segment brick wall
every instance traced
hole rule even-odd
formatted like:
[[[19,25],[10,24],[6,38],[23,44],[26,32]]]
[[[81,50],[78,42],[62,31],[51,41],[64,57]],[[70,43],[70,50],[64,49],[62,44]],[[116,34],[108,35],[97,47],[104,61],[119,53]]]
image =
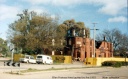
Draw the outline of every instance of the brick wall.
[[[72,43],[70,44],[66,44],[69,45],[74,45],[74,50],[73,57],[75,58],[79,58],[80,56],[81,61],[84,61],[85,58],[89,58],[93,56],[91,55],[94,55],[94,40],[89,38],[76,37],[72,37],[72,38],[68,38],[67,43]],[[95,49],[95,57],[112,57],[112,51],[113,53],[112,49],[113,51],[112,43],[104,41],[100,41],[102,42],[99,42],[96,44],[100,46],[96,46]],[[70,41],[68,40],[70,39]]]

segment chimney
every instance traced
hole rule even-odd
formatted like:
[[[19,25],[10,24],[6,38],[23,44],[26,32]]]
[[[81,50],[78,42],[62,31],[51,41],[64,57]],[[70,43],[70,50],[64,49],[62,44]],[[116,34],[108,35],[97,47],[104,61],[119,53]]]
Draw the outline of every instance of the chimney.
[[[106,36],[104,36],[104,40],[102,41],[106,41]]]
[[[71,36],[75,36],[75,29],[73,29],[73,35]]]
[[[85,38],[85,29],[83,27],[83,38]]]

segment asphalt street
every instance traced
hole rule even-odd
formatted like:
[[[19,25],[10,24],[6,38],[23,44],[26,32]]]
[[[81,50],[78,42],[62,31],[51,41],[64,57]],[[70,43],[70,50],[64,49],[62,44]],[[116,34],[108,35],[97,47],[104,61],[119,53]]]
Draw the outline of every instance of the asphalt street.
[[[0,79],[128,79],[128,67],[115,68],[111,67],[89,67],[83,64],[84,63],[79,63],[75,62],[72,64],[67,64],[51,65],[35,64],[31,64],[21,63],[21,67],[17,67],[5,66],[4,67],[3,62],[0,62]],[[62,70],[52,70],[44,71],[30,72],[24,73],[20,75],[14,74],[10,74],[6,72],[15,71],[20,71],[29,69],[27,68],[38,69],[43,69],[56,68],[54,69],[59,68],[65,68]],[[67,69],[69,68],[74,68],[72,69]]]
[[[21,75],[12,74],[4,73],[1,72],[0,75],[0,79],[128,79],[128,68],[126,67],[122,67],[120,68],[89,68],[79,69],[75,69],[59,70],[47,71],[33,72],[25,73]]]

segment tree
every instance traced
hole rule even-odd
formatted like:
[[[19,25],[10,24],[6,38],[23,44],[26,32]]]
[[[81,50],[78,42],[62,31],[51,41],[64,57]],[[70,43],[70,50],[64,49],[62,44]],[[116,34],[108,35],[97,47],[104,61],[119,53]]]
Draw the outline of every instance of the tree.
[[[58,18],[53,18],[49,15],[45,13],[39,15],[35,12],[28,12],[28,10],[24,10],[23,13],[24,14],[18,14],[19,17],[20,15],[20,19],[9,25],[9,37],[8,35],[9,40],[13,43],[16,49],[22,49],[24,54],[25,53],[32,54],[32,53],[36,54],[38,53],[42,53],[42,50],[49,48],[49,50],[52,49],[52,42],[51,42],[54,37],[56,33],[56,28],[58,25]]]
[[[43,52],[44,50],[46,54],[47,51],[56,50],[62,50],[64,47],[66,42],[65,39],[67,35],[67,31],[70,29],[75,28],[76,30],[76,34],[80,36],[82,36],[82,32],[81,29],[85,29],[86,31],[86,37],[89,37],[90,35],[90,30],[87,28],[85,26],[83,22],[75,22],[75,20],[67,20],[63,22],[63,23],[59,25],[58,22],[59,18],[58,17],[52,18],[49,14],[45,13],[41,14],[40,15],[33,11],[34,12],[29,12],[28,10],[24,10],[22,14],[18,14],[19,17],[20,15],[20,19],[16,20],[15,22],[10,24],[9,26],[8,37],[9,41],[14,44],[15,48],[17,50],[17,54],[19,49],[20,50],[23,50],[22,53],[33,54],[38,54]],[[22,51],[19,51],[20,52]]]
[[[1,37],[0,39],[0,54],[6,55],[7,56],[8,55],[8,51],[7,44],[6,40],[3,40]]]
[[[83,35],[83,29],[85,29],[86,34],[85,32],[86,36],[85,34],[86,37],[90,37],[90,32],[89,28],[86,27],[83,22],[75,22],[75,20],[74,19],[68,20],[67,20],[63,22],[63,23],[58,26],[56,32],[57,32],[56,36],[57,34],[56,40],[61,43],[57,43],[59,44],[58,47],[59,49],[63,49],[64,47],[65,45],[66,47],[66,39],[69,35],[69,31],[72,31],[70,30],[75,29],[76,35],[77,36],[78,36],[82,37]]]
[[[74,28],[76,32],[77,37],[78,36],[82,36],[82,29],[83,29],[87,30],[85,31],[86,33],[86,37],[90,37],[90,32],[89,28],[86,27],[83,22],[75,22],[75,20],[73,19],[71,20],[67,20],[63,22],[63,23],[58,26],[57,31],[57,35],[59,39],[65,39],[68,33],[67,34],[68,30],[69,30]]]
[[[128,54],[125,52],[128,52],[128,35],[124,34],[123,34],[121,39],[120,44],[117,51],[118,51],[120,52],[120,56],[125,57],[125,56],[128,57]]]
[[[104,30],[102,34],[97,35],[97,40],[103,40],[104,36],[106,39],[106,41],[113,43],[114,50],[114,54],[125,53],[126,53],[127,50],[128,52],[128,36],[126,34],[122,34],[120,30],[119,32],[119,30],[115,28],[116,29],[108,30]]]

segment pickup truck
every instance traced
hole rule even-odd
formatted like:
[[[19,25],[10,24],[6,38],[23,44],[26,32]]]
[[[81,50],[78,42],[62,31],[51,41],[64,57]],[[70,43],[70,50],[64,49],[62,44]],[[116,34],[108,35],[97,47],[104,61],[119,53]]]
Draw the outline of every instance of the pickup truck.
[[[24,58],[20,58],[20,62],[25,63],[36,63],[36,61],[33,56],[27,55],[26,54]]]

